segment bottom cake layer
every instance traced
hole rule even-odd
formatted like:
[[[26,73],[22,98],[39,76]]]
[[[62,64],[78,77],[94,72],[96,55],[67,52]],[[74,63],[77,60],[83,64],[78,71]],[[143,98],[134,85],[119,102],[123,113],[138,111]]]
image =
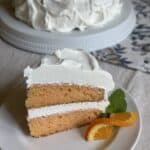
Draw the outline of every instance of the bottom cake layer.
[[[79,111],[71,112],[63,114],[52,115],[45,117],[41,117],[32,119],[28,121],[28,122],[30,133],[33,137],[47,136],[47,135],[66,130],[73,128],[82,126],[87,124],[91,122],[95,119],[100,115],[100,111],[98,110],[86,110],[84,111]]]

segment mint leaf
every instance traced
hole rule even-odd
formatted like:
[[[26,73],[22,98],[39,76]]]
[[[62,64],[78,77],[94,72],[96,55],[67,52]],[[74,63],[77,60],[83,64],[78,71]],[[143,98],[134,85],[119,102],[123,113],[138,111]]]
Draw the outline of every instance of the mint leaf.
[[[112,114],[111,113],[125,112],[127,108],[127,103],[126,103],[124,91],[120,89],[118,89],[114,91],[109,98],[110,104],[106,109],[106,113]]]

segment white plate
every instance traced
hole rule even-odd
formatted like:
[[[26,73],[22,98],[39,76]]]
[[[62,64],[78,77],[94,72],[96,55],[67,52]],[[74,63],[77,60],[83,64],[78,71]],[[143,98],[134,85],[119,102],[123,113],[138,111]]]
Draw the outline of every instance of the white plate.
[[[40,149],[47,150],[51,150],[49,149],[56,150],[99,150],[103,149],[112,150],[127,150],[134,149],[135,146],[138,140],[141,130],[141,118],[137,107],[133,99],[126,93],[126,98],[128,105],[128,111],[132,111],[137,112],[139,116],[139,120],[133,126],[126,128],[120,128],[112,139],[102,141],[90,142],[86,142],[83,137],[84,133],[86,127],[74,129],[60,133],[55,134],[47,137],[39,138],[33,138],[24,132],[26,128],[26,124],[24,114],[25,113],[24,108],[23,101],[20,100],[25,98],[23,94],[22,93],[18,91],[16,95],[9,95],[8,98],[10,100],[7,104],[3,105],[0,109],[0,146],[2,150],[42,150]]]
[[[130,0],[123,0],[123,8],[120,14],[109,23],[105,26],[101,28],[94,28],[88,29],[82,32],[75,31],[70,33],[47,32],[34,30],[34,29],[20,21],[17,20],[13,14],[14,14],[13,10],[8,7],[4,6],[6,7],[0,7],[0,36],[5,40],[15,46],[22,49],[39,53],[50,53],[52,49],[53,50],[61,48],[79,48],[84,49],[90,51],[98,50],[106,48],[121,42],[123,40],[131,33],[134,28],[136,23],[135,14],[131,3]]]

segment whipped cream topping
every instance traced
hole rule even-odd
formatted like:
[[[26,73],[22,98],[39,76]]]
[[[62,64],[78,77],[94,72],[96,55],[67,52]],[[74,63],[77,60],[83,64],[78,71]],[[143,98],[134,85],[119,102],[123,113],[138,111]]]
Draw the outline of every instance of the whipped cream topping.
[[[75,111],[84,110],[89,110],[93,109],[95,110],[99,110],[103,112],[104,112],[106,108],[109,104],[110,103],[106,100],[101,100],[103,101],[95,102],[90,102],[74,103],[66,104],[56,105],[44,107],[38,108],[28,109],[28,117],[27,119],[29,120],[35,118],[41,117],[45,117],[50,115],[59,114]]]
[[[91,27],[96,26],[101,27],[103,26],[110,21],[118,14],[121,12],[122,5],[121,0],[13,0],[14,5],[15,9],[15,13],[16,17],[31,25],[32,25],[33,28],[41,30],[53,31],[64,32],[69,32],[77,28],[80,30],[83,30],[87,28],[87,27]]]
[[[113,90],[114,86],[114,82],[112,77],[110,73],[101,69],[97,61],[94,56],[91,55],[82,50],[64,49],[60,50],[58,50],[52,55],[44,57],[40,66],[34,69],[29,67],[29,66],[25,69],[24,74],[25,78],[26,76],[27,78],[26,82],[28,87],[32,86],[34,84],[72,84],[84,86],[97,87],[104,88],[107,92]]]

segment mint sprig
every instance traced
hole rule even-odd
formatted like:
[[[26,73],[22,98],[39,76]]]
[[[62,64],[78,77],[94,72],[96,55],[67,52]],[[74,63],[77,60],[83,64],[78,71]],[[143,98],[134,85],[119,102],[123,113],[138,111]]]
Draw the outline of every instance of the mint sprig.
[[[109,96],[109,100],[110,104],[106,109],[106,113],[103,113],[99,116],[104,118],[105,117],[109,118],[107,117],[111,116],[109,115],[113,113],[126,112],[127,106],[127,104],[125,98],[125,94],[123,90],[122,89],[118,89],[116,90]]]

